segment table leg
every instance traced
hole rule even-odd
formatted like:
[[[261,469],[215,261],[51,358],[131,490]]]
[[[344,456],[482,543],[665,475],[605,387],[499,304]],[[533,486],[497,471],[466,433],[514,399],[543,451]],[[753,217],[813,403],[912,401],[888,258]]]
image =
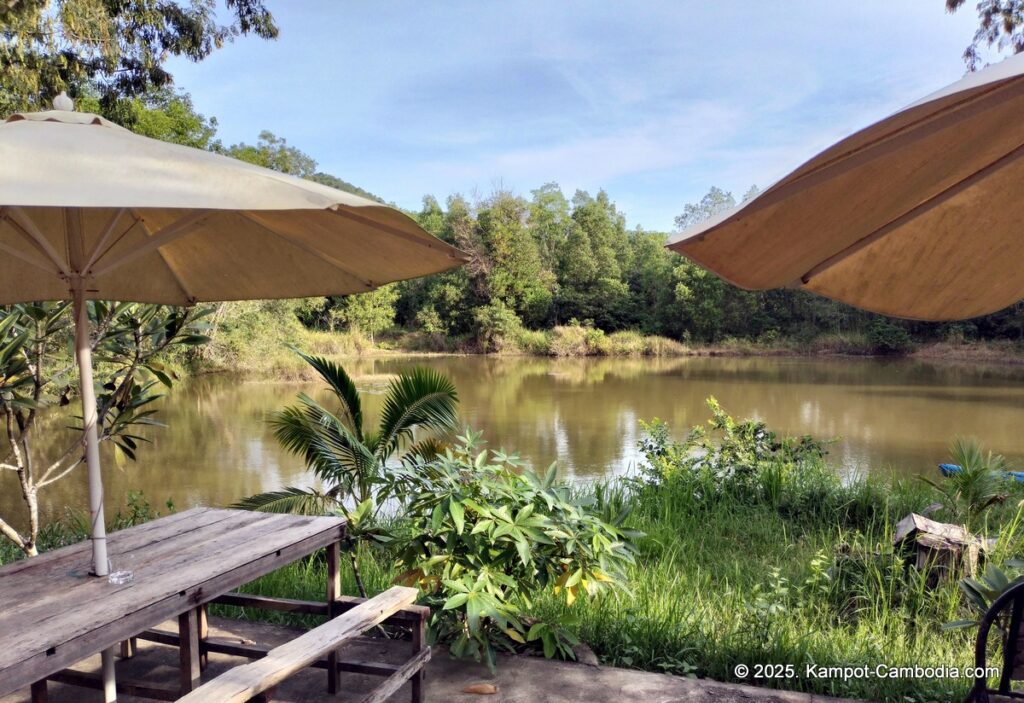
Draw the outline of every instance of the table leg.
[[[412,647],[414,656],[418,654],[426,645],[426,618],[424,614],[412,627]],[[421,666],[417,672],[411,678],[411,699],[412,703],[424,703],[424,699],[425,667]]]
[[[179,632],[180,682],[180,691],[182,695],[191,691],[200,684],[200,661],[199,628],[197,608],[191,608],[178,616]]]
[[[208,618],[208,604],[204,604],[198,608],[198,630],[200,654],[200,665],[201,671],[205,671],[208,665],[209,655],[206,645],[206,641],[209,635]]]
[[[337,541],[326,547],[327,563],[327,590],[328,618],[332,618],[339,614],[338,611],[337,602],[341,595],[340,558],[340,545]],[[328,654],[328,694],[336,694],[339,688],[338,653],[334,650]]]
[[[31,685],[31,703],[48,703],[48,699],[47,680],[43,679],[43,680],[35,682]]]

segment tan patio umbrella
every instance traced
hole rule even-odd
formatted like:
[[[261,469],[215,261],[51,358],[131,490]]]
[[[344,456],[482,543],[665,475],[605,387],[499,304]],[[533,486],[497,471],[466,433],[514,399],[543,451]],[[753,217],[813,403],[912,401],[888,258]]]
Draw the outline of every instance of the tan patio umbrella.
[[[840,141],[738,208],[672,238],[668,246],[737,285],[749,289],[800,287],[843,302],[888,315],[927,320],[965,319],[993,312],[1024,298],[1024,88],[1024,55],[1018,55],[969,76]]]
[[[75,304],[77,362],[80,369],[95,574],[108,574],[101,474],[97,438],[97,414],[85,300],[95,299],[186,305],[196,302],[337,295],[369,291],[385,283],[427,275],[462,265],[466,256],[422,230],[403,213],[364,198],[211,153],[138,136],[95,115],[74,112],[70,99],[60,96],[53,111],[13,115],[0,126],[0,304],[70,298]],[[103,656],[108,700],[112,700],[112,654]]]

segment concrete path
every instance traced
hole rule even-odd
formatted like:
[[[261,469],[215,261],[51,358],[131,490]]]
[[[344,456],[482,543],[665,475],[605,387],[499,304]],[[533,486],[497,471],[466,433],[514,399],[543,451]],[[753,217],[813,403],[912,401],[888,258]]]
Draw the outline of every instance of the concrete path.
[[[629,670],[553,661],[532,657],[503,657],[494,678],[483,665],[452,660],[444,649],[436,649],[427,671],[427,700],[448,703],[617,703],[632,701],[658,703],[851,703],[838,699]],[[304,670],[276,690],[274,701],[297,703],[333,703],[360,700],[380,678],[345,674],[342,692],[338,697],[326,695],[326,672],[319,670]],[[137,656],[117,663],[118,676],[165,684],[177,681],[177,649],[141,642]],[[294,636],[295,630],[241,621],[211,618],[211,636],[278,644]],[[398,663],[407,650],[407,643],[365,639],[345,649],[345,658]],[[83,703],[102,699],[98,691],[49,683],[51,703]],[[224,655],[211,655],[204,681],[246,660]],[[29,703],[28,690],[0,698],[0,703]],[[487,683],[497,690],[492,694],[466,693],[465,688]],[[75,668],[89,671],[99,670],[98,655]],[[389,700],[409,701],[408,685]],[[143,700],[121,695],[118,703],[132,703]],[[172,630],[171,622],[160,629]]]

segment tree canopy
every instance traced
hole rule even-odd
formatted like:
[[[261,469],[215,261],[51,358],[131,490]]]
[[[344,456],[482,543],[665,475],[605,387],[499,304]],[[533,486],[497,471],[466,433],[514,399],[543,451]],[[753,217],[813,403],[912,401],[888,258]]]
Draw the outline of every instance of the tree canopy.
[[[1014,53],[1024,52],[1024,0],[978,0],[976,7],[979,17],[979,26],[971,42],[964,51],[963,56],[968,68],[973,71],[982,66],[982,58],[978,50],[983,46],[1000,50],[1010,50]],[[946,0],[946,8],[949,13],[956,12],[965,4],[965,0]]]
[[[106,109],[111,109],[118,100],[145,95],[149,91],[170,86],[174,77],[164,68],[168,58],[179,55],[198,62],[237,36],[251,34],[267,39],[277,38],[278,28],[262,0],[224,0],[231,19],[223,23],[217,20],[215,0],[133,0],[129,2],[112,2],[101,0],[6,0],[0,3],[0,114],[46,108],[62,89],[73,95],[89,90],[97,91]]]

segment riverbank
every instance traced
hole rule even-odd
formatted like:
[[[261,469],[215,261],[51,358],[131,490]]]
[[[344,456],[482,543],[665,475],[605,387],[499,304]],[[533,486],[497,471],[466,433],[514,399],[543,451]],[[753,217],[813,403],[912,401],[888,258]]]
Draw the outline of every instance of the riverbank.
[[[273,334],[259,335],[230,330],[227,334],[213,334],[213,342],[192,359],[180,361],[182,372],[195,374],[225,372],[302,379],[307,367],[291,349],[297,348],[309,353],[331,357],[370,358],[469,355],[527,356],[557,358],[607,357],[614,358],[753,357],[866,357],[909,358],[929,361],[986,364],[1024,364],[1024,346],[1013,341],[934,342],[914,345],[901,354],[880,353],[867,336],[859,334],[826,334],[806,340],[768,338],[759,340],[727,339],[715,344],[689,344],[666,338],[627,331],[609,333],[583,326],[563,326],[543,331],[518,330],[516,337],[505,340],[493,351],[483,352],[473,340],[425,334],[421,332],[394,332],[372,339],[358,331],[330,331],[311,330],[296,324]]]

